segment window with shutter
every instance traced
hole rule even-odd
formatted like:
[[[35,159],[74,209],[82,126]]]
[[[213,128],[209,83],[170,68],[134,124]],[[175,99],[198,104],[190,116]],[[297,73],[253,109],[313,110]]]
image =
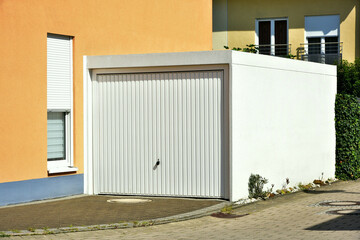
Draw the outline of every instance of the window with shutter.
[[[325,16],[305,16],[305,41],[307,45],[308,60],[315,62],[321,62],[331,64],[338,62],[341,58],[339,37],[340,29],[340,15],[327,15]]]
[[[72,129],[72,117],[73,113],[72,100],[73,88],[72,71],[72,38],[73,37],[53,34],[48,34],[47,37],[47,119],[47,150],[48,170],[49,174],[54,173],[76,171],[77,169],[72,167],[73,162],[72,159],[72,134],[73,136]]]

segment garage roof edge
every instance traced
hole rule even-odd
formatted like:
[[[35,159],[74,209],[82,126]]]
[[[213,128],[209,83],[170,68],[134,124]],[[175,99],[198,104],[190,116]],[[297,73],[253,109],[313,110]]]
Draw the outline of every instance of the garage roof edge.
[[[87,68],[90,69],[123,68],[142,67],[156,67],[179,66],[195,65],[224,64],[231,64],[232,60],[232,56],[231,51],[219,50],[221,51],[212,51],[190,52],[162,53],[139,54],[119,55],[91,56],[87,56]]]
[[[186,52],[164,53],[134,54],[122,55],[87,56],[87,69],[103,69],[126,68],[159,67],[193,66],[200,65],[238,65],[260,67],[273,69],[277,69],[283,71],[295,71],[326,75],[336,76],[337,74],[336,66],[329,65],[296,60],[271,56],[227,50],[216,50],[212,51]]]

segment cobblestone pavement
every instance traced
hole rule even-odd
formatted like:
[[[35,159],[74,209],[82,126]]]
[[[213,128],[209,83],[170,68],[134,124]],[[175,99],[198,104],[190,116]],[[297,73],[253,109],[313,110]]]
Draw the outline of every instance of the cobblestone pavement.
[[[340,182],[320,189],[314,192],[302,192],[276,198],[272,200],[260,202],[242,207],[235,210],[236,214],[247,213],[251,215],[233,219],[215,218],[210,216],[192,220],[148,227],[114,230],[106,230],[100,231],[71,233],[54,235],[19,237],[13,237],[12,239],[103,239],[212,239],[324,239],[328,240],[335,239],[360,239],[360,205],[354,205],[355,202],[347,202],[350,201],[360,201],[360,181],[354,182]],[[337,209],[353,209],[337,212],[343,215],[335,215],[325,214],[326,211]],[[316,205],[318,202],[336,201],[330,207]],[[333,206],[335,205],[351,205],[349,206]],[[347,201],[342,203],[339,201]]]

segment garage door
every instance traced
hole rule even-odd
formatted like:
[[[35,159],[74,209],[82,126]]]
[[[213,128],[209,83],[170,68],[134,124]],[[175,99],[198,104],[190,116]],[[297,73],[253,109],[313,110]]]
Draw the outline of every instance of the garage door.
[[[223,123],[223,71],[196,71],[190,72],[131,73],[127,74],[98,74],[93,82],[93,147],[94,193],[142,195],[177,196],[189,196],[216,198],[224,198],[224,159],[222,149]]]

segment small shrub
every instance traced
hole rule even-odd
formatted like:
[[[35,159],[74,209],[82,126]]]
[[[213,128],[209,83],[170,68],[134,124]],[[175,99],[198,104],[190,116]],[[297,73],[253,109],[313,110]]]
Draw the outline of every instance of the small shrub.
[[[248,44],[250,45],[246,45],[246,48],[233,47],[232,50],[237,51],[247,52],[252,53],[258,53],[259,49],[256,45],[252,44]],[[229,47],[228,46],[224,46],[225,49],[229,49]]]
[[[53,231],[45,230],[43,234],[47,235],[54,234],[56,233]]]
[[[324,186],[327,184],[321,180],[316,179],[312,182],[317,185]]]
[[[312,185],[310,184],[304,185],[300,183],[299,182],[298,187],[299,189],[303,191],[306,190],[308,190],[312,188]]]
[[[248,45],[247,44],[245,49],[244,47],[242,51],[244,52],[255,53],[256,53],[260,50],[259,49],[256,45],[252,44]]]
[[[230,214],[233,212],[233,209],[231,205],[227,205],[221,209],[222,214],[223,213]]]
[[[0,238],[10,237],[10,235],[3,233],[5,232],[0,232]]]
[[[271,195],[269,194],[273,193],[273,189],[275,185],[273,184],[271,184],[271,188],[270,189],[268,188],[266,192],[267,195]]]
[[[266,197],[266,193],[267,192],[263,191],[264,184],[265,184],[269,181],[265,178],[264,178],[257,174],[251,174],[249,178],[248,187],[249,194],[249,198],[264,198]]]
[[[143,226],[148,226],[151,224],[149,222],[145,221],[144,221],[140,223],[141,224],[139,225],[145,227]]]
[[[296,59],[297,56],[292,54],[288,54],[287,56],[286,54],[286,58],[295,59]]]

